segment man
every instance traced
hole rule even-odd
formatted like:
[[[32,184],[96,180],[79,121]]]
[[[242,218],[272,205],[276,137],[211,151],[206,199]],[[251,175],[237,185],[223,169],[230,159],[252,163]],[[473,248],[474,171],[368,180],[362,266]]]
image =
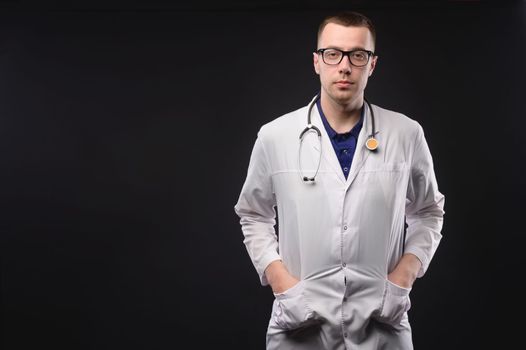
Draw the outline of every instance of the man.
[[[270,284],[275,296],[272,313],[267,332],[267,349],[361,349],[413,349],[412,338],[407,312],[411,306],[409,295],[415,279],[424,275],[441,239],[444,199],[437,186],[432,159],[421,126],[415,121],[401,114],[366,103],[364,91],[377,63],[374,26],[368,18],[356,12],[347,12],[326,18],[319,27],[318,48],[313,56],[314,69],[321,79],[321,93],[310,105],[275,119],[260,129],[252,153],[246,179],[235,208],[241,224],[246,247],[263,285]],[[275,206],[278,213],[278,235],[275,230]]]

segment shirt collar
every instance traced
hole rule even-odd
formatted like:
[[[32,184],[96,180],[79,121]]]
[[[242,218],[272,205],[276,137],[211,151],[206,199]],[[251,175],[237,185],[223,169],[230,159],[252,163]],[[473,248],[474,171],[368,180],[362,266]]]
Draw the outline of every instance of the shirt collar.
[[[339,134],[331,127],[325,116],[321,106],[321,98],[319,98],[316,103],[319,113],[323,123],[328,135],[331,139],[335,139],[339,135],[345,135],[350,133],[353,136],[357,138],[362,127],[364,118],[364,113],[365,109],[363,105],[361,109],[361,114],[359,122],[348,132]]]

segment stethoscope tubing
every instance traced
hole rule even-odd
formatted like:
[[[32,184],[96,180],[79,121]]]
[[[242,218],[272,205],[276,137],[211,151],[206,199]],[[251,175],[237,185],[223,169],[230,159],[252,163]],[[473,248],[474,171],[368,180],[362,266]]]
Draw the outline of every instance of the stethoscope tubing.
[[[314,182],[318,172],[321,162],[321,132],[318,127],[312,124],[311,115],[312,109],[321,96],[318,93],[312,100],[308,106],[307,119],[307,125],[304,130],[300,133],[299,164],[301,177],[304,182]],[[306,133],[312,131],[316,132],[318,137],[320,146],[320,150],[317,168],[315,174],[311,177],[304,176],[303,173],[301,163],[301,150],[303,142],[303,138]],[[376,151],[378,146],[378,142],[375,137],[377,133],[375,125],[375,119],[374,112],[371,105],[368,100],[364,98],[364,100],[368,107],[371,114],[371,133],[368,137],[366,143],[366,147],[371,151]]]

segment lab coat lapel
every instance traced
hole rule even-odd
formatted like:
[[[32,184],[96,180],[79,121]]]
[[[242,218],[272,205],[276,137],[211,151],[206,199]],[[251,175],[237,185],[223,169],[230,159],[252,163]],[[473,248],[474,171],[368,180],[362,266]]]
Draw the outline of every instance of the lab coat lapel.
[[[370,134],[371,130],[371,125],[370,118],[371,115],[366,103],[364,102],[365,109],[364,122],[361,130],[358,137],[356,150],[354,156],[349,175],[348,175],[346,187],[349,188],[359,172],[362,166],[365,162],[371,151],[366,148],[365,144]]]
[[[321,119],[317,106],[312,109],[312,123],[319,128],[322,135],[321,138],[322,155],[329,165],[337,175],[339,180],[343,183],[346,183],[346,180],[335,152],[332,144],[325,128]]]

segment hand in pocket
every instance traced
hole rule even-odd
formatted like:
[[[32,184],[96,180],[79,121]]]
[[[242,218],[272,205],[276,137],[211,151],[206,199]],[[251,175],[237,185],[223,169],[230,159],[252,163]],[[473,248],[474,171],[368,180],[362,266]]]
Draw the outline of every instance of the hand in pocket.
[[[318,323],[318,315],[310,307],[307,299],[305,295],[304,281],[299,281],[298,283],[289,289],[281,293],[274,293],[275,298],[272,319],[278,327],[284,330],[292,330]]]
[[[411,305],[409,294],[411,290],[410,288],[405,288],[397,285],[386,279],[384,290],[382,304],[379,314],[376,318],[379,321],[394,326],[400,324],[404,314],[410,309]]]

